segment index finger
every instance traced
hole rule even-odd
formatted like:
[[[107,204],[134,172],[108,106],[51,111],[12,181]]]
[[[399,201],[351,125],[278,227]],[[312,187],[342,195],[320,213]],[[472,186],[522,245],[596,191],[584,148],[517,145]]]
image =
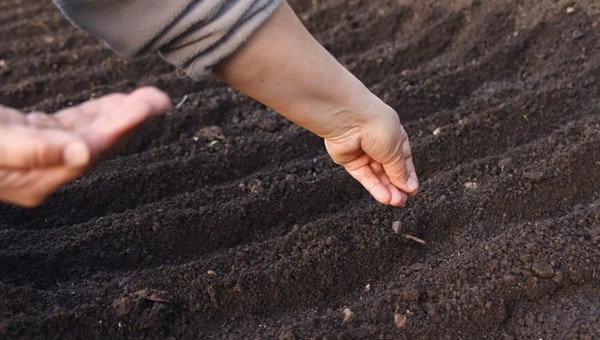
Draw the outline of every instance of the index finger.
[[[141,88],[122,98],[115,102],[107,98],[98,109],[95,119],[87,127],[77,131],[90,143],[96,153],[103,151],[115,143],[122,137],[149,119],[164,111],[170,107],[170,100],[168,96],[162,92],[154,88]],[[99,99],[99,104],[102,99]]]

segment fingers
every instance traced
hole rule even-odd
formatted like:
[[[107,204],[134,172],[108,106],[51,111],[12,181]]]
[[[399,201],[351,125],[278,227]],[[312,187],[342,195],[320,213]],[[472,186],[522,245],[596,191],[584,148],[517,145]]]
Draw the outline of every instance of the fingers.
[[[389,184],[387,186],[392,196],[390,201],[389,204],[395,206],[401,206],[405,205],[408,199],[408,195],[405,193],[401,191],[393,185]]]
[[[357,180],[378,202],[395,206],[401,206],[407,203],[408,197],[406,193],[402,192],[392,184],[390,182],[388,177],[384,171],[381,165],[377,163],[373,163],[354,170],[348,170],[351,176]]]
[[[81,134],[90,144],[96,153],[102,152],[114,144],[121,138],[136,128],[149,119],[169,108],[171,99],[162,92],[154,88],[148,88],[139,89],[126,96],[109,96],[97,100],[95,118],[88,126],[77,128],[77,132]],[[86,110],[90,110],[89,106]]]
[[[114,93],[92,100],[83,103],[79,105],[58,111],[54,116],[59,120],[64,127],[71,129],[78,129],[89,125],[100,116],[107,114],[121,106],[125,100],[132,99],[146,103],[149,107],[149,111],[151,115],[155,115],[168,109],[171,105],[169,97],[161,91],[153,87],[143,87],[134,91],[128,95],[120,93]]]
[[[102,104],[101,100],[91,100],[76,106],[70,107],[59,111],[54,114],[54,118],[58,120],[65,129],[75,130],[81,127],[89,125],[94,119]]]
[[[43,129],[48,128],[62,128],[62,126],[58,120],[50,115],[40,112],[33,112],[25,115],[26,125]]]
[[[143,87],[136,90],[129,95],[136,100],[144,101],[150,104],[151,110],[151,115],[156,115],[168,109],[171,105],[171,101],[169,97],[163,92],[154,87],[147,86],[149,87]]]
[[[26,127],[20,126],[18,127],[0,128],[0,167],[12,169],[24,169],[41,168],[64,165],[68,167],[82,167],[88,164],[91,158],[89,149],[83,140],[72,134],[64,131],[53,129],[44,130],[33,127]]]
[[[24,207],[34,207],[40,204],[53,192],[59,187],[80,175],[84,168],[75,168],[56,167],[21,171],[14,171],[0,170],[0,200],[20,205]]]
[[[391,183],[388,176],[385,172],[382,165],[379,163],[374,163],[370,165],[382,184],[386,186],[391,195],[391,200],[387,203],[394,206],[402,206],[407,203],[408,198],[407,194],[401,191],[395,186]]]
[[[411,148],[408,136],[403,143],[402,147],[403,157],[405,161],[405,165],[408,179],[407,180],[407,186],[409,190],[412,189],[412,191],[406,192],[411,196],[415,196],[419,189],[419,182],[413,160]]]
[[[381,203],[385,204],[389,204],[392,198],[392,195],[389,190],[380,180],[374,172],[370,166],[366,165],[355,170],[348,170],[351,176],[357,180],[375,199]]]
[[[0,107],[0,199],[26,206],[36,206],[57,188],[81,174],[94,156],[107,149],[125,135],[148,119],[167,109],[170,105],[170,99],[166,94],[152,87],[146,87],[137,90],[128,95],[119,94],[111,95],[59,112],[52,117],[38,112],[26,116],[16,110]]]
[[[7,107],[0,105],[0,124],[6,125],[17,124],[24,124],[25,122],[25,115],[21,112],[12,108]]]
[[[384,169],[392,184],[402,191],[411,196],[415,195],[417,193],[419,185],[413,161],[409,140],[407,135],[405,135],[399,149],[391,160],[383,164]]]

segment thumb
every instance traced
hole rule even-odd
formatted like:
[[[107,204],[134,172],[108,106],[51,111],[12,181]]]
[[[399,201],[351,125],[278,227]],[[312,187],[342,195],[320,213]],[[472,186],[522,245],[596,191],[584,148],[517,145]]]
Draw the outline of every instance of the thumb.
[[[26,127],[21,126],[8,128],[0,127],[0,167],[16,169],[26,169],[65,166],[74,168],[86,166],[90,161],[91,156],[90,151],[86,143],[78,137],[63,131],[54,129],[42,129],[34,127]]]
[[[384,170],[390,180],[391,183],[399,189],[412,196],[418,192],[419,184],[412,156],[410,144],[407,135],[402,141],[400,148],[397,151],[395,155],[390,161],[383,164]]]

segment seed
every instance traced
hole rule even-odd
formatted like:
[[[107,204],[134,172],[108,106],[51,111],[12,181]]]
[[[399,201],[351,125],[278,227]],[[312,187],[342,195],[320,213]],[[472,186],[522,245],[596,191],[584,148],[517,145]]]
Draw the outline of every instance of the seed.
[[[392,224],[392,228],[395,234],[400,234],[402,230],[402,225],[401,221],[394,221]]]
[[[355,313],[350,310],[349,308],[345,308],[343,311],[343,322],[345,323],[353,321],[355,318]]]

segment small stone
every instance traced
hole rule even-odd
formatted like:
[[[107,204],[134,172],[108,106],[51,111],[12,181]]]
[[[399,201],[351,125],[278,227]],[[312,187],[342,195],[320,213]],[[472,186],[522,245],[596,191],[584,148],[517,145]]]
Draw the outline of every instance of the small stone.
[[[134,306],[132,301],[127,297],[122,297],[114,300],[112,305],[116,315],[119,318],[123,317],[129,314],[132,310]]]
[[[433,131],[433,135],[436,136],[440,135],[442,131],[443,130],[439,127],[437,128]]]
[[[506,158],[502,158],[504,159],[499,160],[498,165],[503,169],[511,166],[513,161],[512,158],[508,157]]]
[[[527,171],[522,174],[522,177],[527,180],[529,180],[533,182],[540,182],[544,177],[544,173],[541,171]]]
[[[98,302],[103,302],[107,296],[108,292],[107,293],[107,288],[103,286],[98,288],[94,291],[94,299]]]
[[[326,241],[326,245],[330,247],[330,245],[331,247],[333,243],[333,239],[330,235],[329,237],[327,237]]]
[[[420,296],[420,292],[415,288],[408,288],[403,291],[402,296],[403,300],[408,301],[418,301]]]
[[[234,286],[233,290],[234,292],[239,293],[243,293],[243,288],[240,283],[238,283]]]
[[[555,273],[553,268],[550,264],[543,262],[537,262],[532,265],[532,270],[534,274],[543,279],[549,279],[553,277]]]
[[[216,290],[215,289],[212,285],[207,288],[207,293],[211,298],[215,298],[216,294]]]
[[[369,284],[365,285],[364,290],[365,292],[369,292],[371,290],[371,286],[372,285]]]
[[[531,254],[522,254],[519,256],[519,260],[524,263],[529,263],[533,261],[533,256],[532,258]]]
[[[528,243],[526,247],[526,252],[530,254],[538,254],[539,250],[539,248],[537,244],[533,243]]]
[[[218,126],[212,125],[214,126],[210,126],[204,127],[198,130],[196,134],[199,137],[209,141],[212,141],[216,139],[220,139],[224,138],[223,132],[221,128]]]
[[[417,262],[416,262],[409,267],[411,271],[417,272],[424,271],[430,268],[425,264]]]
[[[466,189],[473,190],[474,190],[478,188],[478,184],[474,182],[466,182],[464,185]]]
[[[564,275],[562,271],[556,271],[552,279],[555,282],[559,284],[562,284],[564,280]]]
[[[401,329],[405,327],[407,323],[407,317],[403,315],[399,314],[394,314],[394,323],[398,329]]]
[[[298,339],[298,338],[291,329],[284,329],[286,330],[282,331],[278,337],[278,340],[294,340]],[[263,327],[262,323],[259,327]]]
[[[262,183],[263,182],[258,179],[257,179],[249,183],[249,189],[251,193],[255,194],[263,190],[262,184],[263,185]]]
[[[572,33],[572,38],[576,40],[581,39],[585,34],[586,33],[578,29],[575,29]]]
[[[575,12],[575,8],[570,6],[566,8],[566,12],[567,14],[571,14]]]
[[[350,310],[349,308],[345,308],[343,311],[343,322],[345,323],[352,322],[355,318],[355,313]]]
[[[146,288],[135,292],[132,294],[135,296],[142,299],[154,302],[163,303],[170,303],[171,299],[168,297],[168,293],[164,291],[160,291]]]
[[[211,276],[215,276],[217,275],[215,271],[213,270],[208,270],[207,273],[207,275]]]
[[[54,42],[55,40],[56,39],[52,36],[48,35],[45,35],[41,38],[43,39],[45,43],[50,44]]]
[[[517,280],[515,276],[508,274],[507,274],[503,276],[503,281],[506,285],[510,286],[514,286],[517,284]]]
[[[260,128],[268,132],[272,133],[277,131],[281,128],[280,127],[277,120],[274,118],[269,118],[265,120],[264,120],[259,124]]]
[[[392,228],[395,234],[400,234],[402,230],[402,225],[401,221],[394,221],[392,224]]]

